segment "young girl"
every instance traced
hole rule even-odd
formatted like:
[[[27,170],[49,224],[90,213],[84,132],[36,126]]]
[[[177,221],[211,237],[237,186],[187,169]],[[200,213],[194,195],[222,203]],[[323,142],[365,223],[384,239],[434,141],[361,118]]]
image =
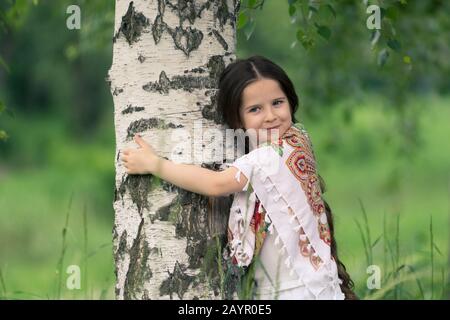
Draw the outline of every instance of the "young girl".
[[[314,154],[308,134],[300,124],[295,121],[294,114],[298,106],[298,99],[291,81],[281,68],[269,60],[260,56],[254,56],[247,59],[238,59],[226,67],[219,80],[218,109],[227,125],[233,129],[243,129],[247,133],[254,133],[245,155],[234,161],[230,167],[222,171],[214,171],[193,165],[180,164],[158,157],[151,146],[138,135],[134,139],[141,148],[123,150],[121,158],[129,174],[153,174],[186,190],[209,196],[223,196],[234,193],[234,200],[230,210],[228,229],[229,256],[237,266],[248,268],[254,266],[255,299],[357,299],[352,290],[353,283],[343,265],[338,259],[331,211],[327,203],[322,199],[323,181],[317,173]]]

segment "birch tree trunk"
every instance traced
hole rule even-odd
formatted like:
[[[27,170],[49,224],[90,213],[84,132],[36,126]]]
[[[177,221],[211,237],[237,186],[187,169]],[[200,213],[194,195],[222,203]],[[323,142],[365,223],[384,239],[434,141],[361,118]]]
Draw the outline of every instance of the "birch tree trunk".
[[[210,128],[225,129],[215,109],[218,76],[227,64],[235,59],[236,33],[236,17],[239,7],[239,0],[134,0],[116,0],[113,60],[108,79],[114,102],[116,145],[116,172],[114,205],[115,219],[113,233],[116,279],[116,299],[222,299],[219,265],[215,265],[214,257],[218,257],[216,243],[223,244],[231,199],[226,197],[212,199],[182,190],[164,181],[158,184],[156,178],[150,175],[127,175],[126,170],[119,160],[119,151],[129,147],[137,148],[133,140],[134,133],[139,133],[152,145],[160,156],[171,159],[175,156],[198,155],[209,147],[204,144],[198,145],[199,134],[194,139],[194,131],[198,132],[198,123],[202,120],[203,132]],[[201,160],[192,162],[218,170],[221,166],[213,162],[207,163]]]

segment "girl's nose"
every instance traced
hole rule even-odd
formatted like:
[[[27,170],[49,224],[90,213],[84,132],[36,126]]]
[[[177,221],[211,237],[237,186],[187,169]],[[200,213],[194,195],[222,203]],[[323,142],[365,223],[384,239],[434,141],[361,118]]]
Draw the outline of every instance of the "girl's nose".
[[[269,122],[274,122],[272,121],[276,119],[276,116],[270,108],[269,108],[266,114],[266,121]]]

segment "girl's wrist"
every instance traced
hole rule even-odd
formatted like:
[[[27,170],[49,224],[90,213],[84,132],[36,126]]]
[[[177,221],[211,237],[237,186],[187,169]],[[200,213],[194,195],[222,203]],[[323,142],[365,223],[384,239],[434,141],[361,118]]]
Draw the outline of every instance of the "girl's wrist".
[[[160,174],[162,162],[164,159],[155,154],[154,154],[150,157],[149,162],[149,164],[147,170],[148,170],[150,174],[158,175],[159,176]]]

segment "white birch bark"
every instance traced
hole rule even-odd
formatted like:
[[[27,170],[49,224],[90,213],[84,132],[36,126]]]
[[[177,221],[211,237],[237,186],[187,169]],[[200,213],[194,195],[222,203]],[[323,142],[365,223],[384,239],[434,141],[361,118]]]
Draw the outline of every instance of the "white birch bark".
[[[194,123],[203,120],[203,132],[208,128],[224,129],[215,111],[215,98],[218,76],[227,64],[235,59],[236,36],[235,32],[236,18],[239,4],[238,0],[171,0],[116,0],[113,60],[108,79],[113,97],[116,141],[116,173],[114,206],[115,222],[113,231],[116,272],[116,299],[208,299],[221,298],[217,281],[208,284],[201,271],[204,267],[206,251],[214,241],[212,234],[225,235],[230,199],[226,198],[210,199],[181,190],[165,182],[158,186],[153,183],[154,178],[150,175],[127,175],[126,170],[119,160],[119,151],[129,147],[137,148],[132,135],[139,133],[153,146],[159,155],[171,159],[175,156],[189,155],[189,144],[194,142]],[[171,135],[182,130],[188,133],[174,140]],[[191,145],[198,155],[205,148]],[[184,148],[173,149],[185,141]]]

